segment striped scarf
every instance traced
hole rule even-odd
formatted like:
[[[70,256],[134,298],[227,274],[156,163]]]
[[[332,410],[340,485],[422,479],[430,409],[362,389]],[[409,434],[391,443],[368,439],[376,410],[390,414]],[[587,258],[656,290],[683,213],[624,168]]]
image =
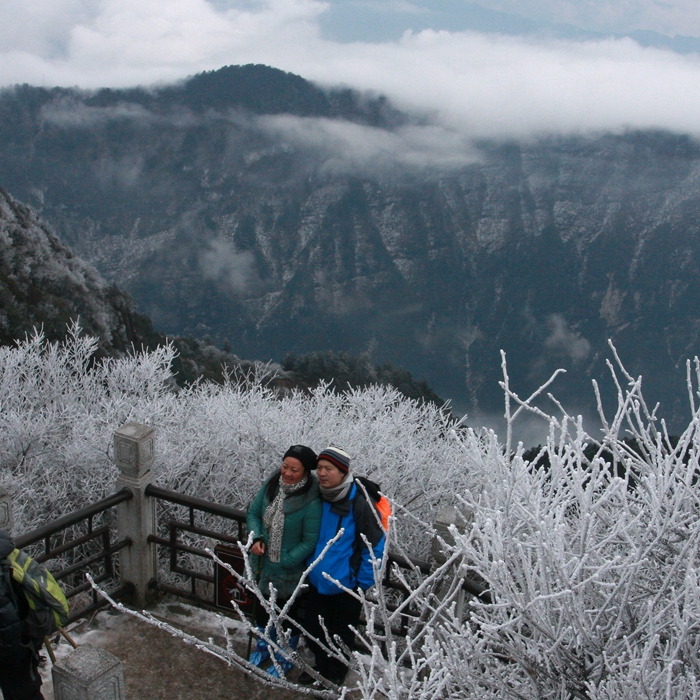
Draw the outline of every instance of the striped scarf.
[[[280,560],[285,517],[284,514],[284,501],[286,497],[300,490],[308,482],[308,475],[306,475],[298,482],[291,485],[285,485],[280,477],[278,487],[278,491],[276,496],[267,507],[263,516],[263,523],[268,532],[268,540],[266,550],[266,554],[269,560],[274,563],[278,563]]]

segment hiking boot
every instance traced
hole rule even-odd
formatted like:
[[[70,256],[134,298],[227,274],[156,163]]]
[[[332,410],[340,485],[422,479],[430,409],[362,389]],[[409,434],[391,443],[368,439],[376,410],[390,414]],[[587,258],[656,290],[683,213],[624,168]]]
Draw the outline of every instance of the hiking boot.
[[[277,652],[275,654],[275,659],[280,667],[280,671],[276,668],[274,664],[267,669],[267,673],[271,676],[276,678],[285,677],[287,672],[293,667],[293,663],[288,659]]]
[[[255,666],[260,666],[265,661],[270,658],[270,652],[267,643],[260,639],[259,639],[256,644],[255,650],[250,655],[248,661]]]

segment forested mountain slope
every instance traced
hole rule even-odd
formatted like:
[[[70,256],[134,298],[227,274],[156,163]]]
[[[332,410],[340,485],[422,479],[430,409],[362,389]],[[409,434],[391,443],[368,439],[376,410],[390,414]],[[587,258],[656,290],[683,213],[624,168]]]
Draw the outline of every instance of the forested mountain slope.
[[[463,143],[449,152],[428,146],[429,124],[395,111],[383,100],[343,91],[324,91],[295,76],[260,66],[231,67],[160,89],[86,92],[19,87],[0,93],[0,184],[38,209],[75,251],[124,288],[163,331],[228,341],[239,356],[280,360],[287,354],[330,349],[358,354],[369,350],[376,361],[401,364],[467,409],[497,410],[501,404],[499,349],[507,351],[511,376],[522,395],[536,387],[558,366],[569,370],[556,393],[574,409],[590,410],[590,380],[606,376],[607,340],[612,338],[632,374],[643,373],[649,399],[662,399],[662,415],[680,415],[685,409],[683,363],[696,352],[700,321],[698,251],[700,148],[692,139],[665,133],[634,133],[546,139],[528,143]]]
[[[253,368],[254,362],[240,359],[229,351],[220,349],[207,342],[189,337],[173,336],[167,337],[155,330],[149,318],[135,310],[133,300],[115,285],[107,283],[96,270],[76,256],[31,210],[0,189],[0,345],[13,345],[40,330],[48,341],[64,339],[71,324],[78,322],[83,332],[94,337],[99,343],[98,356],[119,356],[144,348],[153,349],[168,342],[172,343],[176,352],[173,361],[174,378],[181,386],[202,378],[221,381],[225,371],[245,374]],[[340,391],[371,384],[395,385],[407,397],[444,403],[425,382],[416,382],[407,370],[389,365],[374,368],[368,358],[327,353],[300,357],[287,357],[284,368],[272,365],[264,370],[274,387],[309,389],[322,381],[329,382]]]
[[[41,328],[48,339],[64,338],[67,325],[78,320],[85,331],[99,340],[102,351],[110,353],[128,350],[133,342],[139,345],[155,336],[148,319],[137,313],[131,300],[114,285],[108,283],[90,266],[74,255],[33,212],[0,189],[0,343],[7,344],[26,335],[31,335],[35,328]]]
[[[137,312],[133,300],[116,285],[109,283],[91,266],[73,253],[33,211],[0,188],[0,345],[12,345],[39,331],[50,341],[65,339],[68,329],[77,322],[82,332],[95,338],[98,344],[97,357],[111,356],[116,357],[144,349],[153,349],[170,341],[176,352],[173,362],[174,379],[184,385],[199,378],[221,379],[223,364],[231,370],[250,368],[251,364],[200,340],[176,336],[168,338],[155,330],[149,318]]]

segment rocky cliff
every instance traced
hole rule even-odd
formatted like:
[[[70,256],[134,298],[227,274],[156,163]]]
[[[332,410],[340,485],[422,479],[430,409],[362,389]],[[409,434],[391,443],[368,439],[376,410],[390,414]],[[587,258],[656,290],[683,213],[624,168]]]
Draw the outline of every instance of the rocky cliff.
[[[383,100],[343,91],[322,91],[296,76],[257,66],[228,68],[158,90],[80,92],[19,87],[0,93],[0,184],[38,209],[64,239],[111,281],[118,281],[162,330],[227,340],[239,356],[280,359],[286,354],[332,349],[358,353],[369,349],[375,359],[401,364],[467,409],[496,410],[500,403],[500,348],[507,352],[511,378],[524,395],[560,365],[570,371],[557,392],[575,409],[590,409],[590,380],[606,376],[607,340],[612,338],[632,374],[643,373],[651,398],[663,400],[662,413],[668,416],[684,411],[684,361],[696,351],[700,323],[697,214],[700,207],[700,148],[692,139],[660,132],[545,139],[536,142],[460,144],[451,151],[401,150],[406,143],[427,142],[431,126],[394,110]]]
[[[0,343],[7,344],[41,329],[49,340],[63,338],[70,323],[78,322],[84,331],[98,339],[103,353],[110,354],[124,352],[134,344],[138,345],[155,335],[148,320],[137,313],[131,300],[114,285],[106,282],[94,269],[79,258],[27,207],[18,202],[0,188]]]
[[[144,348],[152,349],[167,342],[172,343],[177,354],[173,363],[173,370],[176,382],[183,386],[202,377],[221,381],[223,366],[230,372],[246,373],[253,364],[207,342],[189,337],[174,336],[168,337],[155,331],[149,318],[137,311],[133,300],[116,285],[108,282],[90,265],[77,256],[33,211],[0,188],[0,344],[12,344],[40,330],[49,341],[62,340],[75,323],[87,334],[98,339],[98,357],[118,356]],[[279,374],[272,384],[283,386],[292,379],[278,368],[269,368]]]

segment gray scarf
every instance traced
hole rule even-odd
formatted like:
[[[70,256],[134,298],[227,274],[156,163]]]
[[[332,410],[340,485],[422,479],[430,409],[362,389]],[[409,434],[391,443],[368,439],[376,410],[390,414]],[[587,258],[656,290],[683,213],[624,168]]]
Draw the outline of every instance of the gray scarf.
[[[319,485],[319,490],[324,501],[331,502],[335,502],[340,501],[348,495],[354,481],[352,474],[348,473],[343,480],[337,487],[325,488]]]
[[[308,482],[308,473],[298,482],[291,485],[285,485],[280,477],[277,494],[274,500],[270,502],[263,516],[263,523],[268,532],[268,540],[266,548],[266,555],[271,562],[278,563],[280,559],[285,518],[284,513],[284,501],[286,497],[300,490]]]

